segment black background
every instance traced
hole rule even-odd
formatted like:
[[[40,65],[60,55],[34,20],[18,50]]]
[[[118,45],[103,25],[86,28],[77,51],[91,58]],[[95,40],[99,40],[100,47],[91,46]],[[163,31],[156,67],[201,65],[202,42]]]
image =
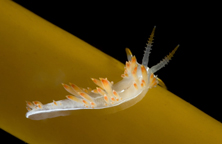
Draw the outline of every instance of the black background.
[[[138,4],[134,3],[130,4],[128,2],[123,4],[107,2],[105,3],[90,3],[78,4],[73,2],[61,2],[63,1],[49,3],[38,1],[31,1],[13,0],[36,14],[54,24],[69,32],[125,64],[126,59],[125,48],[128,47],[137,58],[138,62],[141,63],[146,42],[154,26],[156,26],[156,31],[154,39],[154,45],[150,56],[149,67],[153,66],[174,49],[177,44],[180,44],[180,47],[168,65],[156,73],[165,83],[169,91],[175,94],[221,122],[222,122],[222,112],[220,86],[220,54],[221,44],[216,44],[220,38],[219,27],[216,21],[218,19],[214,11],[214,7],[202,5],[188,5],[181,3],[168,4],[160,3],[156,4],[142,3]],[[21,142],[6,133],[2,132],[3,137],[6,141]]]

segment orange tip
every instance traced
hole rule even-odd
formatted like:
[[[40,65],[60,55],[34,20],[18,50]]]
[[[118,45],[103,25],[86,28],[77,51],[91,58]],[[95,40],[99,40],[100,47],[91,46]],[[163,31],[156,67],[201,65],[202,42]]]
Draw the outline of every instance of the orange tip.
[[[57,105],[57,103],[54,99],[53,101],[54,105],[58,106]]]

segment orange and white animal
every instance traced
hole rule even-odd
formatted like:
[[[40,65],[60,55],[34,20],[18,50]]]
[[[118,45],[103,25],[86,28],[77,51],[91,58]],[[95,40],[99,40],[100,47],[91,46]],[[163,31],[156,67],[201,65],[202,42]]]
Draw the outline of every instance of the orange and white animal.
[[[47,104],[43,104],[39,101],[35,101],[31,102],[27,101],[27,110],[26,117],[34,120],[38,120],[60,116],[64,116],[66,111],[78,110],[83,109],[100,109],[109,108],[113,107],[118,106],[124,103],[130,102],[134,104],[141,100],[145,95],[149,89],[155,87],[159,83],[159,79],[153,74],[156,72],[167,64],[177,50],[179,46],[178,44],[175,49],[160,62],[154,66],[150,68],[148,67],[149,55],[151,50],[155,29],[157,27],[154,27],[147,44],[145,48],[144,56],[142,60],[142,64],[138,63],[135,56],[133,56],[130,50],[126,47],[127,58],[128,60],[125,65],[125,71],[121,76],[123,79],[114,85],[112,81],[111,83],[107,78],[100,78],[98,79],[92,78],[92,81],[97,85],[96,89],[86,88],[88,89],[80,88],[74,84],[70,83],[69,85],[65,84],[62,84],[66,91],[71,94],[66,96],[67,99],[55,101]]]

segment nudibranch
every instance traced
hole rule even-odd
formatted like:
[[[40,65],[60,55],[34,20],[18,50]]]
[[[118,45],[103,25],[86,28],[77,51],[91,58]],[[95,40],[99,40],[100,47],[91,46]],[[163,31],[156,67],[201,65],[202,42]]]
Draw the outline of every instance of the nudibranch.
[[[43,104],[39,101],[34,101],[32,102],[26,101],[27,105],[27,110],[26,117],[34,120],[38,120],[60,116],[64,116],[66,111],[78,110],[83,109],[102,109],[114,107],[118,106],[131,101],[134,101],[134,104],[142,99],[150,88],[156,87],[159,82],[162,82],[153,74],[166,65],[173,56],[179,46],[178,44],[174,50],[161,61],[156,65],[149,68],[148,65],[149,56],[152,46],[155,29],[154,27],[146,45],[145,50],[144,56],[142,60],[142,64],[138,63],[135,56],[133,56],[130,50],[126,47],[127,58],[128,60],[125,65],[125,71],[121,76],[123,79],[114,85],[112,81],[111,83],[107,78],[100,78],[98,79],[92,78],[92,81],[97,85],[96,89],[86,88],[88,89],[81,88],[74,84],[70,83],[69,85],[65,84],[62,84],[66,91],[71,94],[66,96],[67,99],[55,101],[47,104]]]

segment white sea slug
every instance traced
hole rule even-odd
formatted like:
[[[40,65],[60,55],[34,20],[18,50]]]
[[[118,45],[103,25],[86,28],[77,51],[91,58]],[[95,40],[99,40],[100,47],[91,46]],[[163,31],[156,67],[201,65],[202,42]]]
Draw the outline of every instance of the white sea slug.
[[[149,89],[155,87],[159,82],[163,85],[162,81],[157,78],[154,73],[166,65],[172,57],[176,50],[178,49],[179,45],[168,55],[160,62],[156,65],[148,69],[148,63],[149,57],[155,30],[155,26],[145,48],[144,56],[142,60],[142,64],[137,63],[136,57],[132,55],[131,51],[127,47],[126,50],[128,61],[126,62],[124,74],[121,75],[123,79],[114,85],[112,81],[111,83],[107,78],[102,78],[96,79],[92,78],[92,80],[98,87],[93,90],[89,88],[87,89],[83,89],[74,84],[70,83],[70,85],[62,84],[66,91],[72,94],[66,96],[67,99],[55,101],[47,104],[43,104],[39,101],[35,101],[31,102],[27,101],[27,110],[26,117],[34,120],[38,120],[55,117],[61,116],[65,116],[67,111],[86,109],[101,109],[110,108],[118,106],[121,106],[121,109],[124,109],[136,103],[142,99],[145,95]]]

